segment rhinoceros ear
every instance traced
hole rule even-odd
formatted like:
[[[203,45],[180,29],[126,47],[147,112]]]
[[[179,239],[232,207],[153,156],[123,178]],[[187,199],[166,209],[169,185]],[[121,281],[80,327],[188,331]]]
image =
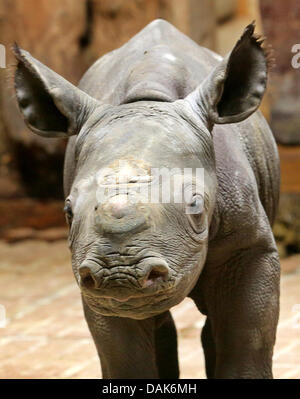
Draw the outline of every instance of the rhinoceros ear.
[[[247,26],[243,34],[230,54],[225,57],[212,71],[199,87],[186,98],[193,106],[207,121],[209,125],[239,122],[245,119],[253,113],[259,107],[265,91],[267,81],[268,59],[266,52],[262,47],[263,41],[254,35],[255,24],[253,23]]]
[[[45,137],[67,137],[78,133],[82,125],[89,115],[100,103],[76,87],[56,73],[35,59],[27,52],[15,45],[14,52],[18,62],[15,74],[15,85],[17,100],[27,126],[35,133]]]

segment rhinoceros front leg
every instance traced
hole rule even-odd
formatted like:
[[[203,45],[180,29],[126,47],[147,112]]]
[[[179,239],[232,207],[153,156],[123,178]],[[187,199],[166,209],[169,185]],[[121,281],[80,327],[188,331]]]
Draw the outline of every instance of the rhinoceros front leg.
[[[127,318],[104,316],[99,315],[93,311],[83,301],[84,313],[98,352],[101,364],[103,378],[107,379],[116,378],[134,379],[135,378],[158,378],[158,372],[156,364],[155,351],[155,342],[154,335],[155,321],[153,318],[142,320],[135,320]]]
[[[208,379],[214,378],[215,372],[216,355],[216,351],[214,339],[212,332],[211,322],[210,321],[208,317],[207,317],[201,333],[201,339],[205,357],[205,362],[206,374]]]
[[[199,302],[200,292],[204,297],[205,305],[210,325],[206,325],[202,337],[208,370],[210,375],[216,378],[272,378],[272,358],[279,312],[279,287],[280,267],[277,252],[273,249],[267,250],[257,248],[241,251],[233,258],[225,264],[215,269],[209,268],[203,271],[203,275],[193,295],[194,302]]]
[[[155,341],[156,361],[158,369],[159,378],[164,379],[179,379],[178,351],[177,353],[177,333],[176,329],[175,324],[170,311],[164,313],[155,317],[156,326],[155,333]]]

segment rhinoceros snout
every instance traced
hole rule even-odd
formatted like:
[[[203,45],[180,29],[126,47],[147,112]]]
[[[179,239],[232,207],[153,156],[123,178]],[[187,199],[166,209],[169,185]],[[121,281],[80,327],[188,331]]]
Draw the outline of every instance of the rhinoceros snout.
[[[147,288],[157,285],[158,286],[170,279],[170,270],[166,262],[162,259],[152,257],[154,258],[147,258],[139,263],[139,269],[143,271],[136,277],[136,282],[139,287],[140,291],[147,290]],[[101,297],[101,288],[105,296],[107,295],[107,289],[110,289],[110,280],[115,288],[117,282],[119,281],[114,278],[110,279],[97,264],[89,261],[90,262],[83,262],[78,270],[80,277],[80,284],[82,288],[89,290],[99,290],[99,294]],[[121,285],[124,285],[124,278],[126,273],[122,273]],[[115,296],[113,292],[111,292],[111,297]],[[121,300],[123,298],[115,298]],[[104,282],[104,289],[102,286]]]

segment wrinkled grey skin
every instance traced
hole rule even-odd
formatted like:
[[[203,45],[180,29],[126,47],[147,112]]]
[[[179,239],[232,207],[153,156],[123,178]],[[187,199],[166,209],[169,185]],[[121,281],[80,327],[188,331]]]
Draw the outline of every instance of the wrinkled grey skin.
[[[66,213],[70,228],[70,244],[74,274],[81,289],[85,316],[99,353],[104,378],[178,378],[176,331],[169,309],[189,295],[207,318],[201,337],[205,354],[207,377],[212,378],[272,378],[272,355],[278,318],[279,282],[279,262],[271,227],[276,212],[279,189],[279,165],[276,147],[269,127],[257,109],[263,96],[267,80],[267,60],[260,42],[253,36],[254,26],[249,25],[231,53],[225,59],[196,44],[165,21],[158,20],[151,23],[122,47],[100,58],[86,73],[77,88],[36,60],[28,53],[16,47],[14,51],[19,62],[15,77],[17,98],[26,123],[34,132],[45,137],[72,137],[69,141],[66,155],[64,180],[66,200]],[[204,194],[195,192],[196,182],[182,190],[190,190],[188,199],[180,203],[143,204],[134,188],[147,178],[151,168],[204,168]],[[131,167],[133,179],[128,192],[98,202],[99,174],[109,166],[112,176],[121,175],[117,162],[121,160]],[[187,208],[197,209],[192,215],[187,213]]]

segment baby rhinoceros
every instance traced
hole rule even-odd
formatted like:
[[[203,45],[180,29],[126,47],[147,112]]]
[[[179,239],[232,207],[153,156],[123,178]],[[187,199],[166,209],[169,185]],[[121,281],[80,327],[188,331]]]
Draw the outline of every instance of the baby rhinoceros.
[[[271,227],[275,216],[279,194],[279,164],[277,150],[271,131],[258,109],[265,91],[267,81],[268,57],[260,39],[254,35],[254,23],[248,26],[229,55],[224,58],[197,44],[163,20],[155,20],[120,48],[105,55],[93,64],[76,87],[16,46],[15,54],[18,61],[15,77],[17,100],[27,126],[35,133],[45,137],[69,137],[64,170],[65,207],[74,274],[81,291],[85,316],[99,354],[104,378],[179,378],[176,331],[170,310],[188,295],[207,318],[201,335],[208,378],[272,378],[272,357],[278,319],[280,266]]]

